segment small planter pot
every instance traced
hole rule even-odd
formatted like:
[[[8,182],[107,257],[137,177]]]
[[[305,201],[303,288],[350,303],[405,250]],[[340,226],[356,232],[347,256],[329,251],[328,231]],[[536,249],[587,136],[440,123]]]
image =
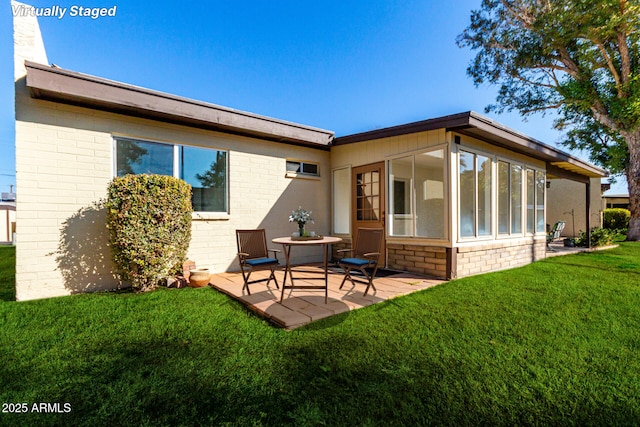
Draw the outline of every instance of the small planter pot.
[[[567,238],[565,239],[564,240],[564,246],[567,247],[575,247],[575,240],[572,238]]]
[[[211,275],[208,269],[205,268],[201,269],[194,269],[190,271],[189,282],[190,287],[198,288],[207,286],[209,283]]]

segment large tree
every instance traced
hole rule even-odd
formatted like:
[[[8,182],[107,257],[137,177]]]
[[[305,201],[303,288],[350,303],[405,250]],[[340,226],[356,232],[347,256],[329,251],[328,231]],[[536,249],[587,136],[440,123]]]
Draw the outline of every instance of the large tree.
[[[629,190],[631,218],[627,238],[640,241],[640,0],[483,0],[480,9],[472,12],[470,25],[458,37],[458,46],[469,47],[477,52],[467,71],[477,85],[486,82],[500,86],[496,103],[487,107],[487,111],[518,111],[525,116],[534,113],[558,110],[555,127],[566,132],[563,144],[569,148],[587,150],[592,161],[607,169],[614,175],[626,175]]]

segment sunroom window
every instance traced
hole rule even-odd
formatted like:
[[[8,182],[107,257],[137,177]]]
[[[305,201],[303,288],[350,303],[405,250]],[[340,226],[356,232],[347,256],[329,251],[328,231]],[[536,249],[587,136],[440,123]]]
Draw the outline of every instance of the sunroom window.
[[[498,165],[498,230],[499,234],[520,234],[522,230],[522,166],[499,160]]]
[[[228,212],[228,206],[228,156],[226,151],[171,144],[120,138],[116,138],[115,143],[116,158],[115,173],[118,177],[130,174],[155,174],[175,176],[184,180],[191,185],[193,190],[192,201],[194,212]]]
[[[492,232],[491,224],[492,210],[491,196],[492,186],[492,158],[479,154],[460,150],[459,157],[459,231],[460,237],[490,236]]]
[[[546,232],[545,217],[545,199],[546,173],[532,169],[526,169],[526,198],[527,202],[526,217],[526,229],[527,233]]]
[[[445,238],[445,152],[443,148],[431,151],[395,159],[389,161],[389,176],[390,196],[389,200],[390,222],[390,236],[407,236],[440,239]]]

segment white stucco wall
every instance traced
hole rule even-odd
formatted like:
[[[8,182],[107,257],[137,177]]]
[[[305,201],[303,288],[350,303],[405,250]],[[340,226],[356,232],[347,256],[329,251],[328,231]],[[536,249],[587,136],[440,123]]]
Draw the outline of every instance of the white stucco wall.
[[[568,237],[576,237],[580,231],[586,231],[586,184],[565,179],[550,179],[550,187],[547,191],[547,223],[552,226],[556,221],[561,220],[565,221],[565,228],[562,235]],[[602,203],[601,178],[591,178],[590,191],[590,224],[592,228],[602,226]],[[573,236],[575,228],[575,236]]]

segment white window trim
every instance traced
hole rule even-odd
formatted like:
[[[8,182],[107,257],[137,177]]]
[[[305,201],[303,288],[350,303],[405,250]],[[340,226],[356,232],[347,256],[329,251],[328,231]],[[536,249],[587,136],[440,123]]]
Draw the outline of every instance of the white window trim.
[[[526,163],[524,166],[524,195],[523,193],[524,201],[523,208],[525,220],[523,224],[523,229],[525,236],[532,237],[546,235],[546,230],[542,231],[537,231],[537,208],[535,191],[536,187],[536,177],[538,173],[544,173],[546,182],[547,172],[545,169],[535,166]],[[527,196],[526,171],[530,170],[534,171],[534,208],[533,206],[534,214],[534,232],[532,233],[526,230],[526,222],[527,216],[526,212],[527,208]],[[544,223],[546,228],[546,218],[548,205],[547,204],[547,196],[548,192],[545,184],[544,193]]]
[[[451,233],[450,229],[452,224],[451,215],[451,192],[450,187],[451,179],[450,175],[451,153],[450,146],[447,142],[439,144],[388,156],[385,159],[387,190],[387,239],[397,241],[403,239],[406,241],[418,241],[427,243],[442,244],[450,243],[451,239]],[[445,207],[443,224],[444,230],[444,238],[437,238],[421,236],[416,236],[417,222],[415,199],[415,188],[415,156],[439,150],[443,150],[444,185],[443,202]],[[393,191],[390,170],[390,162],[397,159],[405,158],[406,157],[413,157],[412,162],[411,197],[410,204],[413,223],[412,227],[413,235],[395,235],[391,234],[392,228],[391,205]]]
[[[457,146],[455,151],[456,157],[456,188],[451,190],[456,191],[457,209],[457,226],[455,232],[459,243],[468,242],[479,242],[496,240],[497,226],[497,217],[496,213],[497,205],[497,192],[496,188],[497,182],[497,162],[496,155],[479,149],[460,144],[454,144]],[[475,163],[474,167],[476,174],[476,178],[474,190],[475,194],[474,221],[474,236],[461,236],[460,229],[461,220],[460,215],[461,211],[460,207],[461,205],[460,190],[460,152],[466,152],[475,155]],[[491,213],[491,233],[484,235],[478,235],[478,217],[477,213],[478,207],[478,197],[477,192],[478,188],[477,177],[477,155],[486,157],[491,160],[491,195],[490,199]]]
[[[496,211],[495,222],[496,240],[503,240],[523,237],[527,235],[526,230],[526,171],[528,167],[527,164],[502,156],[496,156]],[[498,180],[499,176],[498,163],[503,161],[509,165],[509,195],[511,195],[512,190],[511,183],[511,166],[521,166],[521,232],[517,233],[511,233],[512,219],[512,213],[511,198],[509,198],[509,233],[499,233],[498,222],[499,218],[498,211],[499,196],[497,188],[499,184]]]
[[[306,179],[317,180],[321,180],[321,171],[320,164],[317,162],[295,159],[291,159],[287,158],[285,161],[285,171],[286,169],[286,164],[291,162],[292,163],[299,163],[301,171],[303,168],[303,164],[315,165],[317,168],[317,174],[314,174],[302,172],[298,172],[286,171],[285,177],[288,178]]]
[[[452,191],[456,191],[457,207],[457,222],[455,231],[459,243],[466,243],[481,242],[495,240],[519,239],[525,237],[537,237],[546,235],[546,231],[537,231],[537,203],[534,202],[534,227],[536,230],[532,233],[527,231],[527,170],[534,170],[534,193],[537,174],[541,173],[547,176],[547,171],[543,168],[522,161],[496,154],[492,154],[480,149],[463,144],[451,144],[455,148],[451,151],[455,156],[456,177],[455,188],[452,187]],[[460,152],[465,152],[473,154],[476,156],[481,155],[490,158],[492,162],[492,234],[484,236],[472,236],[462,237],[460,234],[460,198],[459,185],[460,165],[459,158]],[[522,169],[522,192],[521,196],[522,200],[522,229],[521,233],[508,234],[498,232],[498,162],[502,161],[512,165],[519,165]],[[546,224],[548,190],[544,188],[544,224]],[[477,233],[478,220],[477,213],[477,181],[476,184],[476,203],[475,232]]]

